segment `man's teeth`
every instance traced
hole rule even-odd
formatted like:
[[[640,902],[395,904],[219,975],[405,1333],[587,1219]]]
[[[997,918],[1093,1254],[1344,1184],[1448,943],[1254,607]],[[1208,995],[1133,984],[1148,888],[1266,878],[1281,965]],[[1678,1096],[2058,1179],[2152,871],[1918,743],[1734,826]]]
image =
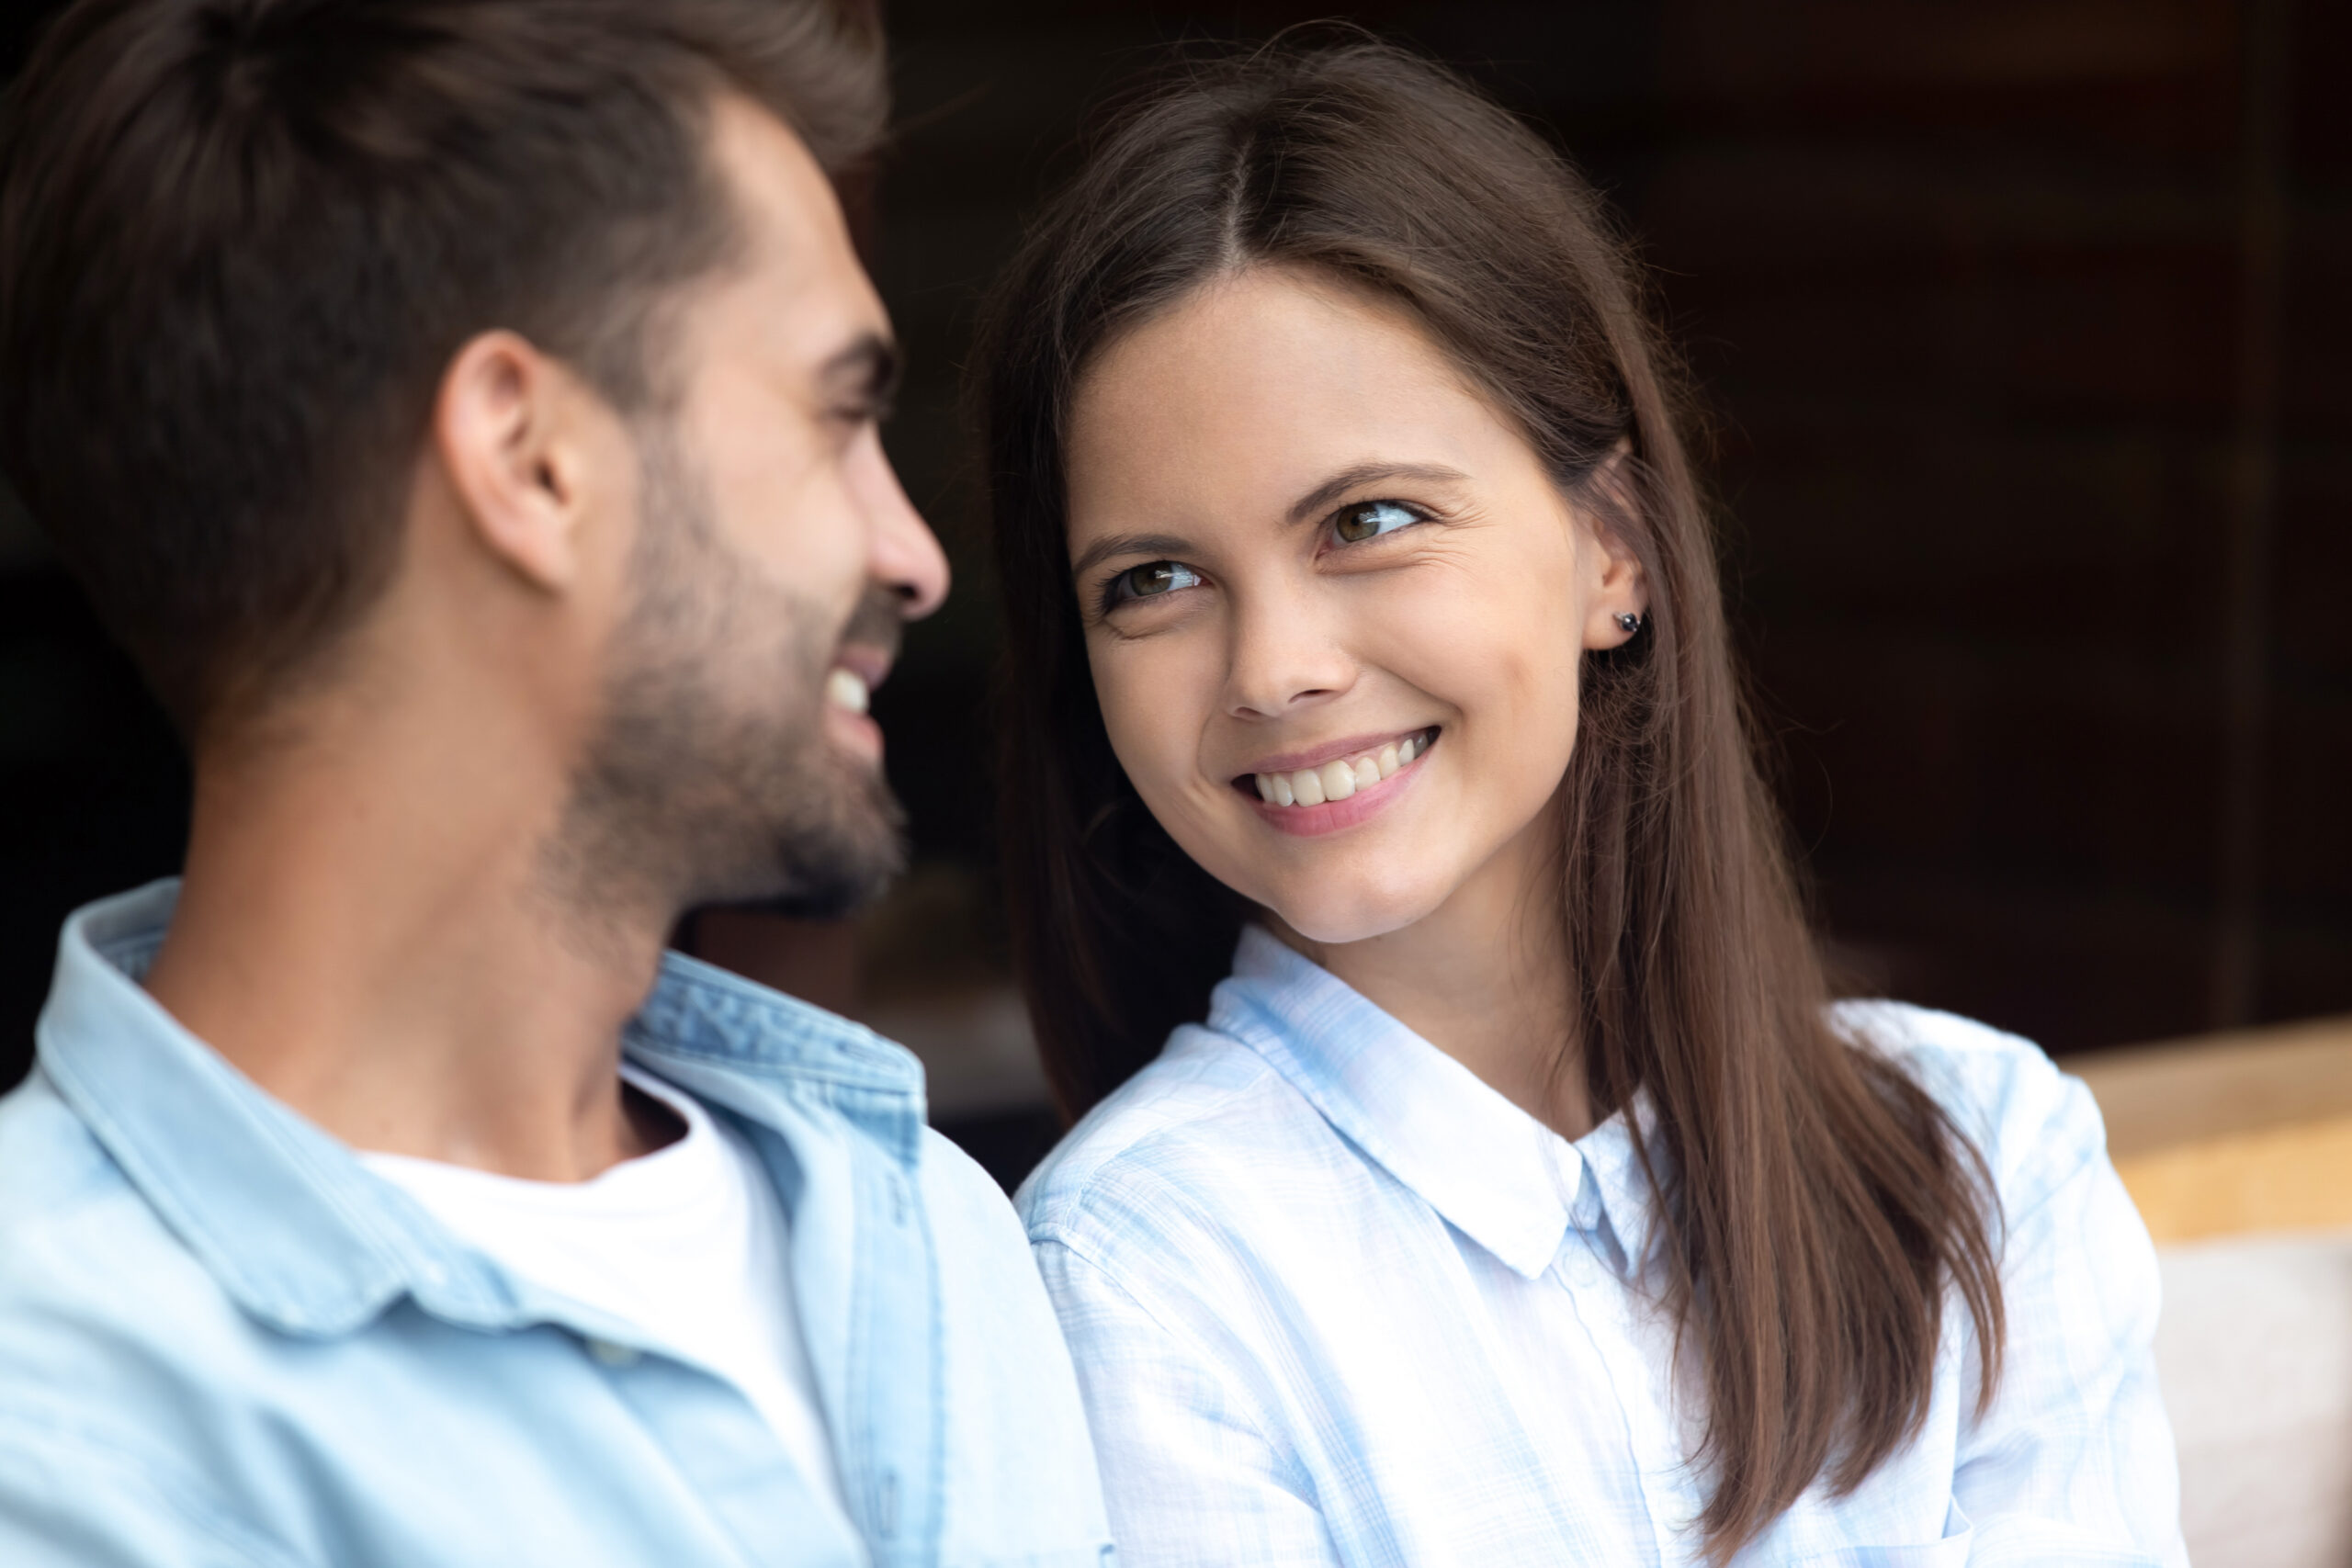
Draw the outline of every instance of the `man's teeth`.
[[[870,704],[870,692],[866,681],[853,671],[841,667],[834,667],[829,671],[824,687],[826,700],[832,705],[858,715],[867,714]]]
[[[1352,759],[1333,761],[1319,767],[1283,773],[1253,774],[1255,786],[1261,800],[1279,807],[1308,807],[1344,800],[1394,774],[1429,747],[1429,731]]]

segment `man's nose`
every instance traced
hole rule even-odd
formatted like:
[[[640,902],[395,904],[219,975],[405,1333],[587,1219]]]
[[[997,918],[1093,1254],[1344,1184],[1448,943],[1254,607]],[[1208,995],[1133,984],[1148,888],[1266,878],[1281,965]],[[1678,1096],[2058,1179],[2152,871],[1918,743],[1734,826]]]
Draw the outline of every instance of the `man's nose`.
[[[871,447],[870,469],[862,476],[869,537],[869,573],[873,581],[898,597],[901,616],[910,620],[923,618],[939,608],[950,589],[950,569],[939,541],[910,502],[877,440]]]

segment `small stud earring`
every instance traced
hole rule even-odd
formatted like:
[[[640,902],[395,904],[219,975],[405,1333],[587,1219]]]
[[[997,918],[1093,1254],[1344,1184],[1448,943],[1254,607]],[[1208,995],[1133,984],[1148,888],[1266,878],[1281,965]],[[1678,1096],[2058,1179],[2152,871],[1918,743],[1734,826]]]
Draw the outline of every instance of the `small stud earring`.
[[[1628,612],[1620,612],[1613,617],[1619,628],[1629,636],[1635,634],[1641,626],[1641,618],[1638,615]]]

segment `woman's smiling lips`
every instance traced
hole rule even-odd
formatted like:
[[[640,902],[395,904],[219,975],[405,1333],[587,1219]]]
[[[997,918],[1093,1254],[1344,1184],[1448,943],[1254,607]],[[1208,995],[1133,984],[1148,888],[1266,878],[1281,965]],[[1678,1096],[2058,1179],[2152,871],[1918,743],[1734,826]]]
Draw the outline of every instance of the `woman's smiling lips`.
[[[1231,784],[1271,826],[1295,836],[1318,836],[1361,823],[1396,797],[1420,770],[1416,764],[1438,739],[1438,727],[1361,736],[1305,750],[1265,757]]]

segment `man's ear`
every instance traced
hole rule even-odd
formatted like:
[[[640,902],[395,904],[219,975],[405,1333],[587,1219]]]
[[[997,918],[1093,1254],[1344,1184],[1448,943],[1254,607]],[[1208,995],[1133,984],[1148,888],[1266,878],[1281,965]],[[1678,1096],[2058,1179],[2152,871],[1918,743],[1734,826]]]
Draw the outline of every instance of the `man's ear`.
[[[563,367],[514,333],[500,330],[482,333],[467,342],[447,365],[434,407],[431,426],[432,445],[477,539],[492,555],[531,583],[552,592],[567,588],[580,570],[588,455],[580,426],[584,390]]]
[[[1589,479],[1589,490],[1599,503],[1579,508],[1584,534],[1592,552],[1586,573],[1589,593],[1585,644],[1588,649],[1614,648],[1631,640],[1648,611],[1650,587],[1645,568],[1624,536],[1624,525],[1634,522],[1638,497],[1626,470],[1632,460],[1630,441],[1622,438]],[[1626,616],[1632,616],[1634,629],[1628,629]]]

